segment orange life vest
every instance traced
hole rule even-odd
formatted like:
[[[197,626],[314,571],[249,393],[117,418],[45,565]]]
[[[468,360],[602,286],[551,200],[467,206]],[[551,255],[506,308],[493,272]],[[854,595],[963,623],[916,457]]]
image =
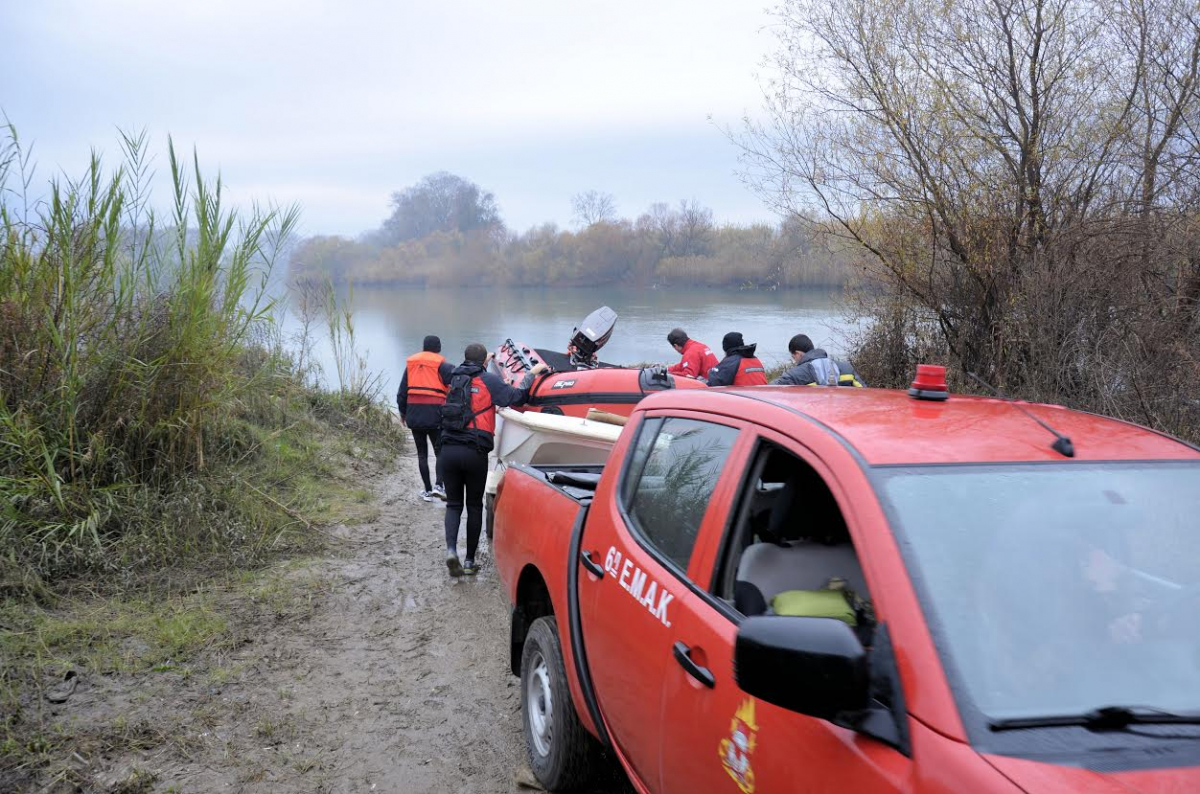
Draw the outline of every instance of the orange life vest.
[[[491,393],[483,379],[477,376],[473,378],[470,386],[471,392],[471,411],[475,414],[468,427],[472,429],[480,430],[490,434],[494,434],[496,425],[496,412]]]
[[[765,369],[761,361],[754,357],[742,357],[732,385],[737,386],[766,385]]]
[[[443,404],[449,388],[442,382],[439,372],[439,367],[446,360],[440,354],[425,351],[412,355],[407,360],[407,401],[411,404]]]

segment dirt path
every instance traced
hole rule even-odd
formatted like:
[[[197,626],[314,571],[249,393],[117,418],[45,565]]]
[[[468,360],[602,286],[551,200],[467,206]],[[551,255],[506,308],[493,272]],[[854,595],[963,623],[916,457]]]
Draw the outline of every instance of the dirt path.
[[[368,484],[378,495],[383,513],[373,523],[338,530],[333,554],[287,574],[287,585],[261,594],[241,645],[184,679],[149,675],[132,686],[128,680],[92,682],[68,709],[81,718],[78,728],[114,721],[143,742],[108,759],[87,759],[100,790],[182,792],[517,792],[526,767],[517,682],[507,670],[507,606],[487,551],[481,576],[452,581],[446,574],[441,551],[444,508],[417,499],[415,458],[405,457],[399,473],[375,477]],[[628,790],[616,772],[611,781],[597,781],[597,793]]]

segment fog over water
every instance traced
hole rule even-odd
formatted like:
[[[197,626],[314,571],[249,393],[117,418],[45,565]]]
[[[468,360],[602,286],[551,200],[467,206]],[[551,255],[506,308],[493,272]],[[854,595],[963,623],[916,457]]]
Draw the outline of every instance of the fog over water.
[[[612,193],[623,216],[635,216],[654,202],[696,198],[724,221],[746,223],[774,218],[738,179],[737,149],[726,140],[722,127],[735,127],[761,105],[759,65],[772,41],[765,6],[716,0],[608,0],[604,3],[472,0],[330,3],[319,0],[207,0],[201,3],[167,3],[151,0],[34,2],[0,1],[0,76],[0,109],[35,147],[42,174],[79,176],[93,147],[115,164],[119,154],[115,127],[147,130],[151,137],[160,207],[169,211],[166,136],[171,134],[185,159],[195,144],[203,169],[223,174],[228,199],[246,208],[254,201],[303,205],[302,233],[356,234],[377,225],[387,215],[389,195],[441,169],[464,176],[496,194],[505,223],[518,231],[546,222],[571,223],[571,195],[592,188]]]

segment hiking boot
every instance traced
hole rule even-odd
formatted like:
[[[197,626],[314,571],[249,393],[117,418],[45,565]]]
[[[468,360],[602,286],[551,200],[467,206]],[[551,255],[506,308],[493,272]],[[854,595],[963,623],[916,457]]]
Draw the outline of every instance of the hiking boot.
[[[422,490],[419,495],[422,500],[426,502],[430,502],[434,501],[435,495],[433,491],[426,491]]]
[[[432,494],[435,498],[439,499],[444,502],[447,500],[447,497],[444,485],[438,484],[433,488]]]
[[[463,575],[472,576],[476,575],[479,571],[479,567],[474,560],[467,559],[462,568]]]
[[[446,558],[446,563],[450,576],[455,578],[460,577],[464,574],[464,569],[456,553],[452,551],[447,551]]]

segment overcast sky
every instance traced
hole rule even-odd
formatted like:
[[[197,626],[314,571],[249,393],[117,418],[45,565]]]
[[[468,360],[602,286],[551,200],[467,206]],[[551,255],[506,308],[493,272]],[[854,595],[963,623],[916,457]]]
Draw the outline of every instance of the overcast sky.
[[[759,63],[774,45],[769,16],[755,0],[443,0],[432,2],[209,0],[176,3],[159,0],[0,0],[0,105],[26,141],[33,140],[41,178],[61,169],[77,174],[92,145],[116,157],[116,128],[147,129],[154,138],[159,173],[166,172],[165,142],[168,132],[180,146],[197,146],[204,166],[220,170],[233,198],[301,203],[305,233],[356,233],[376,226],[388,212],[388,195],[437,170],[453,171],[494,192],[508,226],[520,230],[545,221],[570,224],[570,196],[588,188],[614,193],[621,215],[636,216],[652,202],[696,198],[723,220],[743,223],[772,216],[738,180],[737,152],[719,130],[759,111]]]

